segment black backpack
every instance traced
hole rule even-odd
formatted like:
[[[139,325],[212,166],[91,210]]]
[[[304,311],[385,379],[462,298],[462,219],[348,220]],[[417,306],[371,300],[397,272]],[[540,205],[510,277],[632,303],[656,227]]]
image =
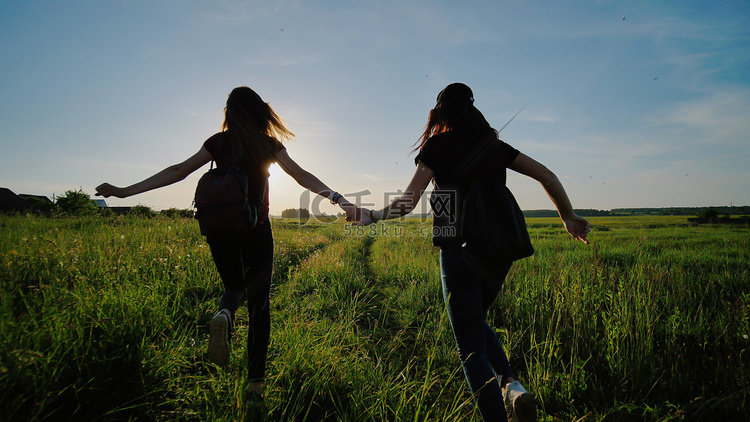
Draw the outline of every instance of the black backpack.
[[[236,165],[213,168],[213,161],[211,169],[201,177],[197,186],[194,199],[196,210],[195,217],[199,223],[201,234],[205,236],[236,236],[248,232],[256,226],[260,210],[266,191],[268,182],[266,180],[258,201],[251,204],[248,199],[248,180],[247,175],[241,167]]]
[[[434,222],[439,223],[440,227],[433,230],[433,242],[437,247],[452,244],[461,244],[464,251],[474,257],[493,260],[513,261],[530,256],[534,253],[523,214],[512,193],[506,186],[497,184],[492,177],[478,173],[481,162],[486,158],[485,149],[498,139],[495,135],[486,140],[468,160],[458,167],[458,176],[468,179],[468,185],[463,189],[442,189],[437,188],[430,199],[434,216]],[[484,167],[490,167],[492,171],[505,171],[505,169],[492,168],[490,164],[484,163]]]
[[[534,251],[526,226],[524,216],[511,191],[505,186],[499,186],[495,183],[473,179],[470,187],[461,204],[461,210],[458,218],[459,232],[465,244],[464,248],[475,256],[493,259],[518,260],[533,255]]]

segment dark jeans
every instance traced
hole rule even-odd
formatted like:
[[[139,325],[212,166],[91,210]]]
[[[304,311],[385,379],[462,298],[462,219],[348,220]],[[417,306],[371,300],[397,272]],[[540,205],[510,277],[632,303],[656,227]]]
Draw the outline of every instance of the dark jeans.
[[[247,300],[249,320],[248,324],[247,347],[249,380],[263,380],[270,333],[270,305],[269,300],[273,259],[273,240],[270,222],[265,221],[243,237],[230,239],[211,237],[207,239],[216,266],[226,290],[220,301],[219,309],[229,309],[233,325],[236,311],[243,301]]]
[[[463,368],[468,384],[484,421],[506,421],[507,417],[498,380],[502,377],[515,377],[504,351],[495,333],[486,320],[488,310],[498,294],[512,262],[493,263],[480,269],[477,260],[468,259],[460,246],[441,247],[440,259],[443,293],[447,311]]]

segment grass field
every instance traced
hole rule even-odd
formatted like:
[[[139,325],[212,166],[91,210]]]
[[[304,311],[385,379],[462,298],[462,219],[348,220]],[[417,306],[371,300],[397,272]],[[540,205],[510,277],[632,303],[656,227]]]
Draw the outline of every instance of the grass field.
[[[541,421],[745,420],[750,396],[750,230],[746,227],[688,226],[685,217],[592,217],[591,246],[571,241],[556,219],[528,219],[536,254],[515,264],[490,315],[512,363],[528,390],[539,399]],[[75,420],[242,420],[245,365],[246,311],[240,311],[231,362],[223,369],[206,361],[207,325],[223,290],[195,221],[187,219],[52,218],[0,215],[0,421]],[[357,231],[341,222],[300,224],[281,219],[273,221],[276,246],[272,300],[272,331],[265,393],[271,421],[470,421],[479,419],[467,391],[443,308],[439,284],[438,255],[419,220],[406,220]]]

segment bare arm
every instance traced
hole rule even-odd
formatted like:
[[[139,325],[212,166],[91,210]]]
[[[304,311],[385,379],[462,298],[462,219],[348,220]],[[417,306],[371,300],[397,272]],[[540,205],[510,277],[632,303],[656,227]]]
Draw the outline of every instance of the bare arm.
[[[416,206],[423,194],[433,176],[432,170],[424,164],[420,162],[411,180],[403,194],[384,207],[382,210],[363,213],[362,219],[358,224],[365,225],[373,223],[379,220],[384,220],[401,217],[411,212]]]
[[[276,154],[277,162],[285,172],[289,175],[301,186],[323,196],[328,197],[332,191],[332,190],[313,174],[305,170],[300,166],[290,157],[285,149],[283,149]]]
[[[517,172],[530,177],[540,182],[548,195],[555,205],[567,231],[575,238],[587,244],[589,243],[586,237],[590,230],[590,225],[588,221],[578,216],[573,212],[573,208],[566,192],[563,186],[556,175],[545,166],[522,153],[521,152],[511,164],[509,168]]]
[[[329,199],[331,194],[336,192],[331,189],[313,174],[305,170],[294,161],[288,154],[285,148],[275,154],[277,162],[285,172],[289,175],[301,186]],[[342,196],[336,203],[347,213],[347,219],[355,219],[356,207]]]
[[[106,198],[112,196],[120,198],[124,198],[155,189],[175,183],[182,180],[196,170],[213,159],[211,155],[203,146],[197,153],[181,163],[170,166],[148,178],[140,182],[123,188],[114,186],[108,183],[104,183],[96,187],[96,196],[102,196]]]

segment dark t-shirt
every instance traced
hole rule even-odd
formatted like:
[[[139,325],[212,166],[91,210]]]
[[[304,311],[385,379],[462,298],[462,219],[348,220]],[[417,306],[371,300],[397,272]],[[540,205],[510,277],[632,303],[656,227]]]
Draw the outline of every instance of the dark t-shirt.
[[[520,152],[511,146],[500,140],[487,138],[481,139],[463,136],[453,131],[449,131],[434,136],[428,139],[415,159],[415,163],[422,162],[433,171],[436,184],[441,187],[445,185],[465,185],[471,177],[493,177],[500,184],[505,185],[506,179],[505,169],[513,162]]]
[[[457,228],[459,207],[470,185],[470,181],[475,178],[505,186],[506,180],[506,170],[520,153],[518,150],[498,139],[493,135],[481,138],[462,135],[453,131],[449,131],[434,136],[428,139],[415,159],[415,163],[422,163],[433,171],[435,188],[430,199],[433,215],[433,244],[443,246],[455,243],[461,243]]]
[[[256,160],[251,157],[247,157],[239,163],[246,173],[248,178],[248,197],[250,201],[255,201],[259,198],[269,176],[268,167],[276,161],[272,158],[265,161]],[[225,132],[219,132],[208,139],[204,142],[203,146],[213,157],[218,167],[230,165],[231,149],[229,142],[229,138]],[[259,223],[267,220],[269,211],[269,197],[268,188],[263,199],[258,221]],[[286,148],[276,139],[271,138],[272,142],[274,154]]]

